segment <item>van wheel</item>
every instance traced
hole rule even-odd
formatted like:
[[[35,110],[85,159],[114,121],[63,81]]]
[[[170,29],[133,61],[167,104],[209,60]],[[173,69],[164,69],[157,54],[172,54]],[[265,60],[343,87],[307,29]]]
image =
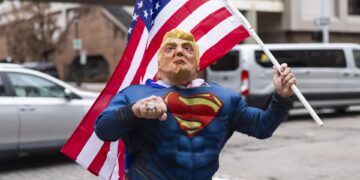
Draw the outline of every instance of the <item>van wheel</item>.
[[[348,107],[346,106],[342,107],[339,107],[335,108],[335,112],[338,113],[345,113]]]

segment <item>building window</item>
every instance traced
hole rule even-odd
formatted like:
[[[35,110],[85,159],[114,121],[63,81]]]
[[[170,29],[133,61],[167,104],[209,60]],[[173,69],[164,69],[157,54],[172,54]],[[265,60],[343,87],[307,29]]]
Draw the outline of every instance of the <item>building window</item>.
[[[348,3],[348,11],[350,12],[347,12],[351,15],[360,15],[360,1],[358,0],[349,0]]]
[[[77,82],[79,81],[90,82],[106,82],[109,76],[109,67],[107,62],[103,56],[99,55],[95,56],[88,56],[85,64],[80,64],[80,57],[76,57],[73,62],[72,65],[70,73],[70,79],[68,80],[73,80]]]

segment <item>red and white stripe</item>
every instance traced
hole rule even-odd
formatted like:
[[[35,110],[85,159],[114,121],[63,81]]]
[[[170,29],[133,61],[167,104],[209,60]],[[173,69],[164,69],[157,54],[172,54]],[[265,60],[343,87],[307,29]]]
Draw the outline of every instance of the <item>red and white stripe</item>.
[[[235,45],[244,39],[249,36],[248,32],[243,28],[240,19],[234,16],[225,8],[226,4],[221,0],[171,0],[162,10],[155,19],[153,28],[148,32],[143,22],[139,18],[136,24],[122,58],[119,64],[102,92],[74,133],[62,150],[63,153],[76,161],[91,172],[99,176],[103,179],[118,179],[123,176],[123,159],[124,147],[121,141],[114,142],[110,143],[101,141],[94,133],[94,124],[97,117],[107,105],[113,96],[119,91],[132,84],[138,84],[149,78],[153,78],[156,74],[157,70],[157,56],[164,34],[172,29],[177,27],[192,32],[200,47],[200,68],[203,69],[210,64],[221,57]]]

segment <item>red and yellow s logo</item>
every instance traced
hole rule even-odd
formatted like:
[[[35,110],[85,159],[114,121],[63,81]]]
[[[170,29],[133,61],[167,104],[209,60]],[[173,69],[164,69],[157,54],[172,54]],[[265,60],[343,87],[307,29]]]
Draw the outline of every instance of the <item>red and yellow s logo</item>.
[[[193,137],[206,127],[215,117],[223,106],[223,102],[219,98],[214,95],[210,93],[204,93],[190,96],[186,97],[187,96],[182,96],[176,92],[171,92],[166,95],[163,98],[168,107],[168,109],[174,116],[178,123],[180,128],[189,136],[187,137]]]

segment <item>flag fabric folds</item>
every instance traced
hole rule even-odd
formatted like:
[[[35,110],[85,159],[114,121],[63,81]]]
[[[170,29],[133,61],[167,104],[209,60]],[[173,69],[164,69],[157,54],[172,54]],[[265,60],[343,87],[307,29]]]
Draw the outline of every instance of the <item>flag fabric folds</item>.
[[[137,0],[134,9],[133,20],[129,32],[127,46],[119,63],[107,84],[93,105],[68,141],[62,149],[63,153],[80,164],[94,174],[99,176],[103,179],[122,179],[124,171],[124,145],[121,140],[114,142],[103,142],[94,134],[94,124],[97,117],[108,104],[112,97],[129,85],[143,83],[150,78],[154,78],[157,72],[157,54],[163,38],[164,34],[174,28],[179,28],[191,32],[199,44],[200,48],[200,69],[203,69],[215,61],[220,58],[234,46],[249,36],[249,33],[243,28],[241,20],[230,12],[226,7],[226,2],[222,0]]]

